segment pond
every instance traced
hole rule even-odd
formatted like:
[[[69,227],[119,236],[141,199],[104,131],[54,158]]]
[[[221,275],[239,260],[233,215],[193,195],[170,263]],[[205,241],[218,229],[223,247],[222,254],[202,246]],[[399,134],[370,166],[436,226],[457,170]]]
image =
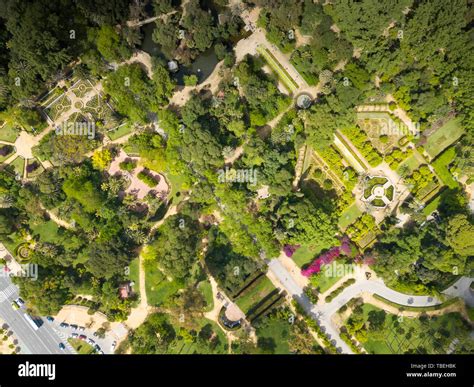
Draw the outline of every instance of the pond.
[[[198,84],[203,83],[211,74],[219,61],[216,57],[213,46],[198,56],[193,62],[190,66],[181,66],[178,72],[173,75],[176,80],[178,85],[184,85],[184,81],[183,79],[184,75],[195,74],[198,78]]]
[[[160,45],[154,42],[152,36],[156,23],[152,22],[141,27],[141,31],[143,38],[142,43],[140,49],[146,52],[152,56],[163,56]]]
[[[215,54],[213,46],[202,53],[195,59],[191,65],[187,66],[179,65],[179,71],[173,74],[173,77],[179,86],[184,86],[184,75],[195,74],[198,78],[198,83],[204,82],[214,70],[218,62],[219,62]],[[143,37],[142,43],[140,49],[146,52],[152,56],[165,58],[161,50],[161,46],[153,41],[152,36],[155,27],[155,23],[152,22],[143,26],[141,30]]]

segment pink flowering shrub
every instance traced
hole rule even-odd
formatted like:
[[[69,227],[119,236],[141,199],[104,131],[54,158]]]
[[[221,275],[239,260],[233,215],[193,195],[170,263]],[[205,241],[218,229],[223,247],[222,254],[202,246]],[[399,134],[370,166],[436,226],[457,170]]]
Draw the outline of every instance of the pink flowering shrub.
[[[292,256],[295,252],[300,246],[299,244],[297,245],[285,245],[283,249],[284,252],[287,257],[292,257]]]
[[[341,246],[339,247],[337,246],[332,248],[320,256],[310,264],[307,268],[302,270],[301,273],[303,276],[308,277],[321,271],[321,267],[330,263],[341,255],[341,253],[349,256],[352,251],[349,238],[345,236],[341,241]]]

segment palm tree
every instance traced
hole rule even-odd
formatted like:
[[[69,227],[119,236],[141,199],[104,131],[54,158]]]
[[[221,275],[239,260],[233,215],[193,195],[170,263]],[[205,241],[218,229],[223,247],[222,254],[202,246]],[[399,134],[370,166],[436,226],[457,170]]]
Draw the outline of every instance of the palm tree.
[[[3,195],[0,195],[0,208],[10,208],[13,204],[13,198],[9,195],[5,194],[1,194]]]

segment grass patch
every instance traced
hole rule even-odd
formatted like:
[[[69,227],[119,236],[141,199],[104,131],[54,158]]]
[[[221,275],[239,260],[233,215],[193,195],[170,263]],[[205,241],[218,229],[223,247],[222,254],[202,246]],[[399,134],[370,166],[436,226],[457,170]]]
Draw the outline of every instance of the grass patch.
[[[423,146],[425,150],[431,158],[434,158],[445,149],[456,141],[461,137],[464,132],[464,129],[461,124],[463,117],[457,117],[452,119],[447,122],[428,137],[426,142]]]
[[[61,237],[58,233],[59,227],[54,221],[50,220],[49,221],[30,226],[32,231],[33,235],[39,235],[40,241],[50,243],[59,243]]]
[[[445,354],[455,339],[462,341],[455,348],[461,352],[465,351],[463,342],[466,343],[469,339],[470,328],[459,313],[449,313],[439,316],[427,317],[423,319],[417,318],[399,317],[387,312],[384,323],[379,331],[372,331],[366,327],[361,329],[364,334],[356,333],[356,337],[360,340],[368,353],[379,354],[391,354],[420,353],[434,354],[443,353]],[[374,311],[378,312],[382,310],[370,304],[364,304],[362,307],[362,315],[363,321],[367,322],[368,317],[370,312]]]
[[[284,84],[290,92],[293,92],[299,88],[296,82],[283,67],[271,52],[263,46],[258,46],[257,50],[265,59],[269,64],[271,68],[275,71]]]
[[[362,161],[357,154],[353,151],[351,147],[346,140],[340,133],[336,132],[335,134],[337,138],[340,142],[346,149],[360,166],[365,170],[367,170],[368,169],[365,162]]]
[[[19,135],[19,129],[13,126],[12,126],[8,123],[7,123],[2,127],[0,129],[0,140],[3,141],[7,142],[14,143],[17,138]]]
[[[96,352],[94,348],[89,344],[86,342],[82,340],[78,339],[69,338],[68,341],[77,353],[78,354],[83,355],[87,355],[92,354]]]
[[[197,285],[199,289],[203,295],[207,305],[204,311],[207,312],[212,310],[214,306],[213,295],[211,283],[210,284],[209,280],[204,280]]]
[[[15,175],[17,174],[22,177],[23,177],[25,164],[25,159],[23,159],[23,158],[19,156],[12,161],[9,166]]]
[[[453,189],[459,187],[458,183],[453,177],[449,170],[449,166],[453,161],[456,156],[456,151],[454,147],[450,147],[435,159],[431,164],[435,170],[438,176],[444,184]]]
[[[409,157],[404,161],[401,163],[397,169],[397,173],[401,176],[405,175],[409,175],[415,171],[422,164],[418,157],[414,154],[413,155]]]
[[[173,204],[176,205],[180,203],[185,197],[184,191],[187,191],[189,188],[188,184],[185,178],[181,175],[175,175],[170,173],[166,173],[166,179],[170,186],[170,193],[169,197],[173,200]]]
[[[145,266],[146,286],[147,299],[149,305],[158,306],[160,305],[167,299],[172,295],[176,293],[179,289],[183,288],[183,284],[179,281],[174,280],[170,281],[167,278],[159,269],[156,264],[149,264]]]
[[[132,132],[133,128],[129,125],[125,124],[121,125],[115,129],[111,130],[106,133],[109,138],[113,141],[126,135]]]
[[[331,247],[324,244],[313,244],[311,245],[303,245],[297,249],[291,258],[296,264],[300,268],[307,264],[309,264],[317,254],[318,254],[324,249]]]
[[[281,319],[273,319],[267,319],[263,322],[258,324],[256,331],[257,335],[259,339],[265,339],[275,344],[274,354],[290,354],[288,342],[290,334],[289,325],[287,320]]]
[[[12,255],[14,255],[19,245],[23,243],[24,241],[20,234],[16,232],[9,235],[1,241]]]
[[[362,214],[363,213],[358,207],[358,206],[354,203],[344,211],[341,215],[338,222],[339,227],[341,230],[345,230],[348,226],[355,222]]]
[[[139,258],[134,258],[131,262],[129,266],[129,277],[130,281],[134,282],[135,285],[133,287],[134,292],[138,294],[139,296],[140,292],[139,269],[139,265],[140,263]]]
[[[426,216],[428,216],[437,209],[441,201],[441,195],[438,194],[435,198],[430,201],[423,209],[423,214]]]
[[[242,295],[237,298],[236,303],[242,311],[246,314],[251,308],[268,294],[274,290],[275,288],[269,279],[265,276],[261,276],[257,281],[257,284],[256,284]]]
[[[314,275],[310,277],[310,282],[312,286],[318,290],[318,292],[323,293],[325,292],[337,283],[343,276],[339,276],[335,273],[333,273],[337,275],[328,276],[325,274],[326,272],[323,267],[321,271],[315,275]]]

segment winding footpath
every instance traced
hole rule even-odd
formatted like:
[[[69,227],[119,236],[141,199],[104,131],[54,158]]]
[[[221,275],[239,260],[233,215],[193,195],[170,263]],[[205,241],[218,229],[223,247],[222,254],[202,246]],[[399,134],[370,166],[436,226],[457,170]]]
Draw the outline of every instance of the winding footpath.
[[[338,348],[338,352],[349,354],[353,353],[349,347],[341,338],[339,334],[339,330],[332,320],[335,313],[344,305],[352,299],[357,297],[364,293],[379,295],[387,300],[403,306],[420,307],[425,307],[439,305],[444,301],[431,296],[424,296],[408,295],[394,290],[387,287],[381,279],[366,279],[365,274],[363,270],[359,270],[355,276],[356,282],[352,285],[348,287],[330,302],[326,303],[323,298],[319,300],[317,304],[313,304],[304,293],[303,289],[294,278],[297,274],[288,271],[278,259],[272,259],[268,264],[269,270],[278,280],[290,296],[298,302],[308,314],[313,319],[318,323],[331,341]],[[462,297],[469,306],[474,306],[474,293],[470,289],[470,284],[474,279],[466,277],[462,277],[451,286],[441,293],[448,297]]]

